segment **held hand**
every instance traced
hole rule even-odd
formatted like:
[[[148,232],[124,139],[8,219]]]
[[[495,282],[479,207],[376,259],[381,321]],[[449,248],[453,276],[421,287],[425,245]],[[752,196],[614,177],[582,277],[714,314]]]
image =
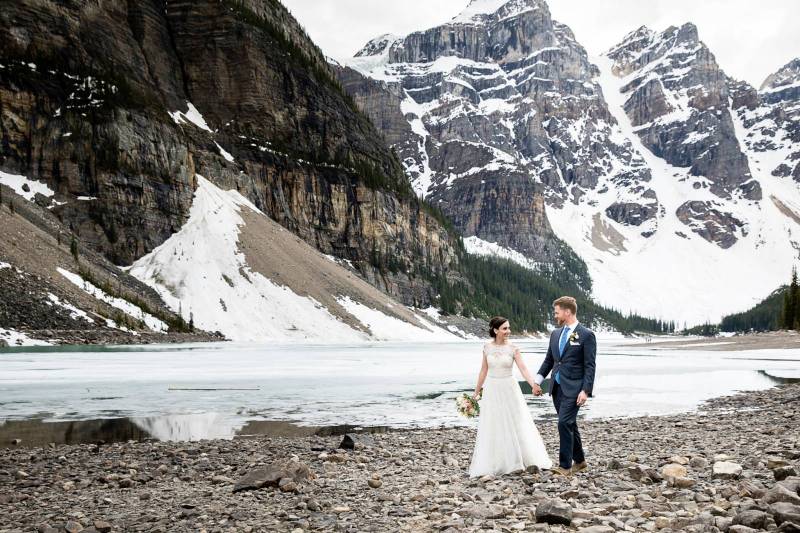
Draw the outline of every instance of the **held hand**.
[[[534,384],[532,387],[532,391],[535,396],[541,396],[543,393],[541,386],[538,384]]]
[[[576,402],[579,407],[585,405],[588,400],[588,396],[586,392],[585,391],[581,391],[578,397]]]

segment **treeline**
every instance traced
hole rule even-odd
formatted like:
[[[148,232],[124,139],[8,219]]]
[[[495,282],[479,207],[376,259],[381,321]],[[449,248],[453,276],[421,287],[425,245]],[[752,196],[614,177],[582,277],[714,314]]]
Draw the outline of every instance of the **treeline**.
[[[789,285],[780,288],[748,311],[725,316],[719,326],[719,330],[729,332],[772,331],[780,329],[800,329],[800,289],[798,285],[797,270],[793,268]]]
[[[487,319],[494,315],[507,316],[512,322],[512,327],[517,331],[545,331],[548,324],[552,324],[552,301],[563,295],[573,295],[578,301],[578,314],[581,321],[595,328],[607,326],[624,333],[631,333],[635,331],[653,333],[672,333],[676,324],[634,315],[625,315],[615,310],[606,308],[593,302],[574,280],[562,277],[552,278],[545,274],[527,269],[509,260],[464,254],[461,259],[462,272],[467,282],[450,282],[443,277],[437,278],[436,288],[440,297],[439,306],[445,313],[452,314],[459,313],[465,316]]]
[[[794,330],[800,330],[800,287],[798,287],[798,278],[796,268],[793,268],[790,283],[788,289],[784,291],[783,303],[779,323],[781,329]]]

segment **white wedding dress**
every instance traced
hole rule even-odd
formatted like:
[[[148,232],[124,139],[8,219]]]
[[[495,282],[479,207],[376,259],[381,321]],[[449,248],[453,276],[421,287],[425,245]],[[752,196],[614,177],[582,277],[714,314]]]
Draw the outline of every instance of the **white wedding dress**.
[[[483,346],[488,365],[488,372],[483,389],[482,398],[479,402],[480,410],[476,442],[469,470],[470,478],[488,474],[499,475],[524,469],[529,466],[534,465],[544,469],[551,468],[552,464],[544,443],[534,423],[517,381],[512,374],[516,347],[510,344],[500,345],[489,343]]]

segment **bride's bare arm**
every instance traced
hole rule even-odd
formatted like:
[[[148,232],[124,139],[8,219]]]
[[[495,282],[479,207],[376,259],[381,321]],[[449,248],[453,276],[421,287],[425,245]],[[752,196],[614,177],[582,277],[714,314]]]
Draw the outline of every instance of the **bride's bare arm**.
[[[515,348],[514,353],[514,359],[521,373],[527,382],[531,385],[532,389],[535,389],[536,384],[535,380],[531,375],[521,355],[519,348]]]
[[[488,364],[485,351],[482,356],[482,364],[477,383],[473,396],[477,397],[483,387],[484,382],[488,372]]]

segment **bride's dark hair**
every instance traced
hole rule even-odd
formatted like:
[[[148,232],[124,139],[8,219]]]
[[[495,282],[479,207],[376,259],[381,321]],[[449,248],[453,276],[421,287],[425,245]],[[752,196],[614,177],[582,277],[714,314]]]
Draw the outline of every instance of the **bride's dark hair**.
[[[489,325],[489,334],[491,338],[496,338],[496,334],[494,330],[500,328],[505,322],[509,322],[507,318],[500,316],[495,316],[490,320]]]

